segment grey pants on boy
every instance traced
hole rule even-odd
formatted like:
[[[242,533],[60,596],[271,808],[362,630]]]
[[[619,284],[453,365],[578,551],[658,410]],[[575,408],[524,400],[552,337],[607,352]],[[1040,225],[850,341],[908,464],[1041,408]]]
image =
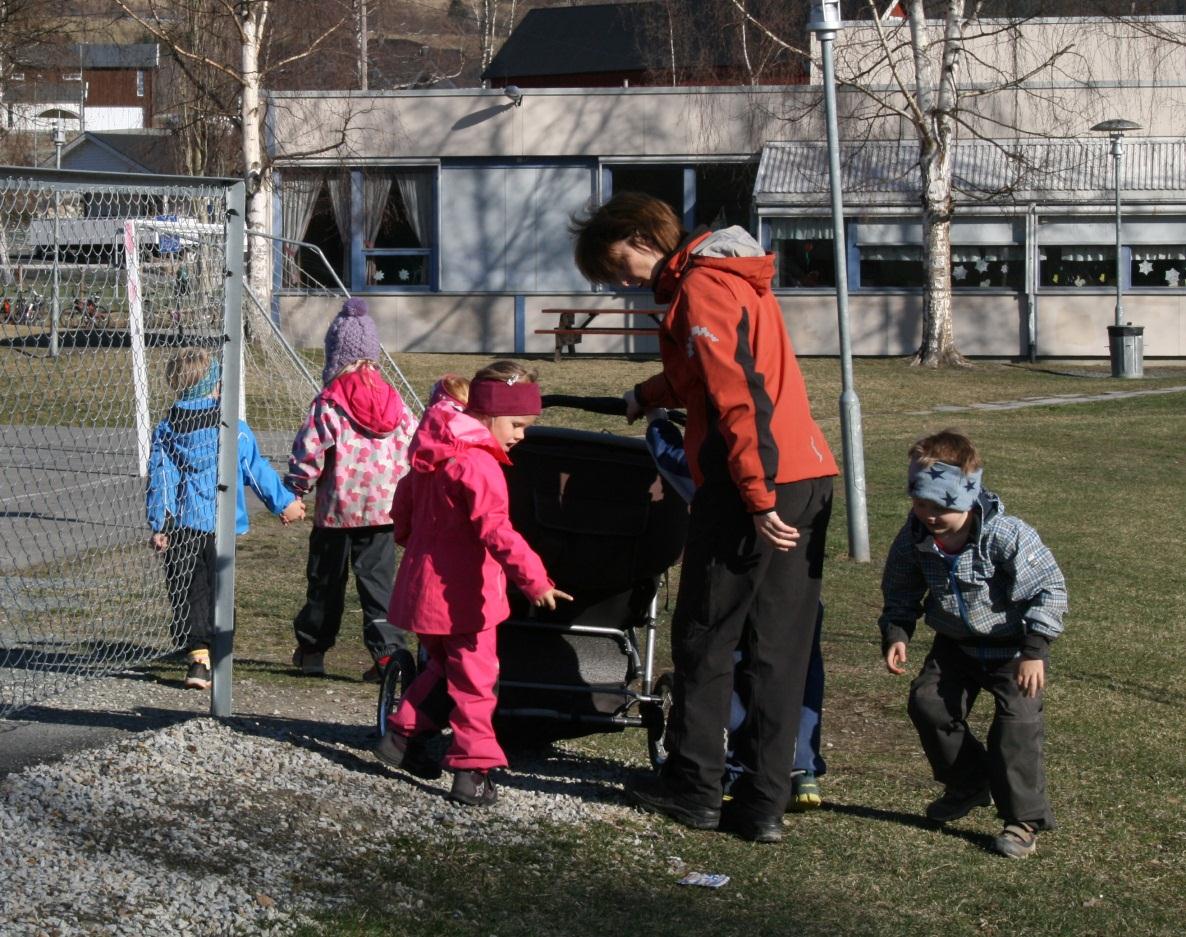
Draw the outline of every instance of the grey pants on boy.
[[[1007,822],[1023,821],[1039,829],[1053,829],[1054,819],[1047,795],[1043,757],[1044,721],[1043,692],[1033,697],[1024,696],[1016,681],[1017,660],[981,660],[965,651],[956,641],[938,634],[919,675],[911,684],[908,710],[937,781],[957,790],[975,789],[987,780],[1000,817]],[[981,690],[991,693],[996,708],[985,745],[974,735],[965,720]]]

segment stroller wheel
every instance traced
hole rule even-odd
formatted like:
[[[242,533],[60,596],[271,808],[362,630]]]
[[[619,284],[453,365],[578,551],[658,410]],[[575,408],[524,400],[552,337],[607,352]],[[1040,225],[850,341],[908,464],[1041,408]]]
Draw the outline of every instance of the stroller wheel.
[[[643,704],[641,711],[647,732],[648,752],[652,766],[656,771],[664,764],[668,755],[666,744],[666,730],[672,704],[673,692],[673,675],[669,672],[661,675],[655,684],[653,695],[659,698],[657,702]]]
[[[404,693],[416,675],[415,661],[409,651],[401,650],[393,654],[383,670],[377,709],[377,734],[381,737],[387,732],[387,719],[398,707]]]

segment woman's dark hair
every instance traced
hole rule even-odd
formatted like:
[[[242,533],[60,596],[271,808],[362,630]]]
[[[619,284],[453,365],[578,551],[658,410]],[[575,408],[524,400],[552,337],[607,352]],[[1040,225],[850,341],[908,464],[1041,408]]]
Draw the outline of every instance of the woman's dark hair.
[[[618,274],[610,252],[610,246],[624,240],[634,240],[642,245],[652,247],[664,255],[673,252],[685,237],[686,232],[674,210],[663,200],[643,193],[624,191],[615,194],[601,206],[572,217],[569,230],[574,237],[574,258],[579,270],[589,280],[596,283],[612,283]]]

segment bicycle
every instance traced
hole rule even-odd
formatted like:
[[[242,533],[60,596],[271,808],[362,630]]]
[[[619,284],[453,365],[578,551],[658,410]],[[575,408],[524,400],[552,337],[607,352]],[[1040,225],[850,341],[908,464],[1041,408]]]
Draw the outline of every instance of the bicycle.
[[[109,310],[99,305],[99,297],[93,293],[85,299],[81,297],[75,298],[71,306],[67,311],[72,316],[77,319],[81,319],[81,329],[88,333],[96,328],[105,328],[109,317]]]

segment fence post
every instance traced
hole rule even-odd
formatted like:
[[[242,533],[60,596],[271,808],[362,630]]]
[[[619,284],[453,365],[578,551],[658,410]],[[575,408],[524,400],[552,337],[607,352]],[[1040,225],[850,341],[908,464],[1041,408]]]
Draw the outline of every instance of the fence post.
[[[239,469],[238,450],[238,425],[243,393],[243,329],[242,306],[244,277],[245,223],[245,184],[241,182],[230,185],[226,193],[225,291],[224,297],[221,416],[216,539],[214,630],[211,651],[212,673],[211,714],[217,717],[229,717],[232,710],[232,676],[235,594],[235,536]]]
[[[140,477],[147,477],[152,428],[149,413],[149,396],[150,392],[145,351],[145,336],[143,320],[143,303],[139,265],[139,257],[136,224],[135,220],[125,220],[123,233],[129,317],[129,337],[131,351],[135,422],[137,439],[138,468]]]

